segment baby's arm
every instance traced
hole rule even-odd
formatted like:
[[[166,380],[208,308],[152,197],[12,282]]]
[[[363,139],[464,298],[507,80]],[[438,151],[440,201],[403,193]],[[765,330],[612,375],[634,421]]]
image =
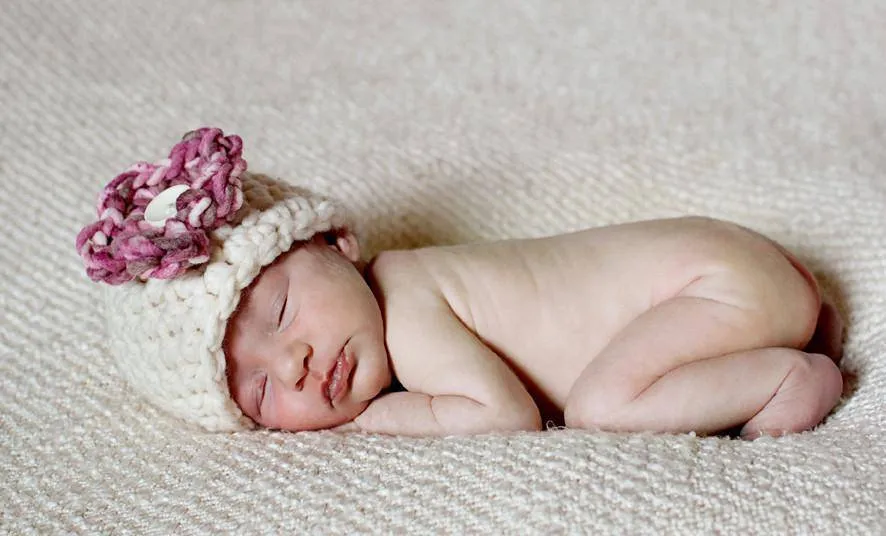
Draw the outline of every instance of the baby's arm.
[[[540,430],[541,421],[538,409],[520,380],[501,358],[480,341],[454,314],[442,297],[430,290],[405,291],[399,296],[388,296],[387,310],[387,339],[395,374],[408,391],[386,394],[374,400],[354,422],[361,430],[369,432],[420,436],[468,434],[512,430]]]

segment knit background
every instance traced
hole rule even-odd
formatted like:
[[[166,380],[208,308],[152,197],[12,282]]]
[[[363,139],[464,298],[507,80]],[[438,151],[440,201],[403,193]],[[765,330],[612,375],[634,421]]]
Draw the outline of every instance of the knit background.
[[[240,530],[311,533],[750,533],[883,534],[886,530],[886,18],[884,2],[652,1],[371,1],[311,2],[199,0],[160,2],[2,0],[0,9],[0,533],[214,533]],[[249,168],[337,196],[355,213],[370,253],[385,248],[547,234],[642,218],[695,213],[730,219],[765,233],[797,252],[835,295],[849,322],[846,367],[857,374],[853,392],[824,425],[812,433],[751,443],[689,436],[614,435],[564,431],[509,436],[423,440],[324,433],[205,434],[184,428],[135,398],[108,358],[99,311],[99,287],[88,281],[73,247],[75,232],[92,218],[95,196],[103,185],[134,160],[159,158],[182,133],[203,124],[243,135]]]

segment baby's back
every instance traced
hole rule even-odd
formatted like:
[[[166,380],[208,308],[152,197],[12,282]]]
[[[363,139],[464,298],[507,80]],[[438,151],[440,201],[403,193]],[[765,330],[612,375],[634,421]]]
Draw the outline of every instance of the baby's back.
[[[719,270],[729,270],[748,280],[765,279],[768,271],[785,269],[786,258],[772,242],[744,228],[704,218],[693,217],[632,223],[592,229],[551,237],[385,253],[378,261],[425,271],[428,277],[413,279],[435,287],[461,322],[508,363],[526,385],[541,406],[563,408],[569,389],[582,370],[625,326],[642,313],[673,296],[696,279]]]

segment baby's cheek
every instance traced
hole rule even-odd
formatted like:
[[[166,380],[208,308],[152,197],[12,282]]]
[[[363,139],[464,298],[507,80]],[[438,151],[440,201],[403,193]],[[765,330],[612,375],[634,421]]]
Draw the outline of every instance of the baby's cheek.
[[[266,412],[267,419],[263,424],[269,428],[296,432],[326,429],[340,425],[350,420],[347,415],[330,409],[327,405],[304,400],[300,396],[301,392],[294,392],[286,396],[279,396],[274,400],[273,409]]]
[[[233,381],[229,380],[229,391],[231,398],[235,403],[242,413],[254,421],[255,421],[255,416],[250,414],[245,408],[244,399],[243,389],[239,388]]]

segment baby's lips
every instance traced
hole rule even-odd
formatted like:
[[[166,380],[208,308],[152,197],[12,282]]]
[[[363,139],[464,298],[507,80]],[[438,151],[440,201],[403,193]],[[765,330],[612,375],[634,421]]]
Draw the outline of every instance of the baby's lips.
[[[331,403],[340,398],[347,388],[353,365],[344,348],[337,357],[329,374],[329,378],[326,387],[328,397]]]

